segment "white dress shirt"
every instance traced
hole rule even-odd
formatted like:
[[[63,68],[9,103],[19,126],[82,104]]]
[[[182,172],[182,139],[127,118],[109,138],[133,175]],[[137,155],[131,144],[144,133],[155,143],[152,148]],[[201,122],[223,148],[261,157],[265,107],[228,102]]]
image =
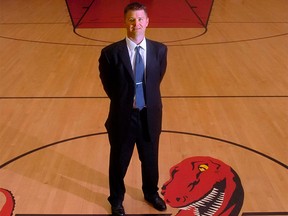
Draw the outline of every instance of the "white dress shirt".
[[[135,48],[138,46],[140,46],[139,52],[142,58],[144,65],[144,81],[146,81],[146,41],[145,37],[139,45],[138,43],[138,45],[131,40],[127,37],[126,38],[126,42],[129,55],[132,68],[132,69],[135,75],[135,64],[136,52]],[[134,100],[133,105],[134,109],[136,106],[135,97],[134,95]]]
[[[144,66],[144,73],[146,78],[146,75],[146,45],[146,41],[145,37],[139,45],[138,43],[138,45],[131,40],[127,37],[126,38],[126,42],[128,50],[131,63],[133,71],[134,71],[135,63],[135,55],[136,51],[135,50],[136,46],[140,46],[140,50],[139,51],[141,56],[143,60]]]

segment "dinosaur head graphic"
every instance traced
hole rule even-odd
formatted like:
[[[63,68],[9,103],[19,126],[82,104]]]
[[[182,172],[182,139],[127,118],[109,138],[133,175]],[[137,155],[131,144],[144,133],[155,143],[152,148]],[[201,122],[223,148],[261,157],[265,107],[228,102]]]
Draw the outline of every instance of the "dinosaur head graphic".
[[[211,215],[216,216],[220,215],[224,216],[233,215],[238,215],[243,204],[244,194],[240,179],[235,171],[231,167],[219,160],[209,157],[200,156],[196,157],[187,158],[170,169],[170,179],[163,185],[161,194],[164,196],[165,202],[173,208],[178,208],[179,210],[177,216],[191,215],[189,216],[198,215]]]
[[[15,207],[15,202],[14,197],[11,192],[6,189],[2,188],[0,188],[0,194],[3,194],[5,198],[5,202],[1,208],[1,204],[0,207],[0,216],[11,216],[13,215],[14,205]]]

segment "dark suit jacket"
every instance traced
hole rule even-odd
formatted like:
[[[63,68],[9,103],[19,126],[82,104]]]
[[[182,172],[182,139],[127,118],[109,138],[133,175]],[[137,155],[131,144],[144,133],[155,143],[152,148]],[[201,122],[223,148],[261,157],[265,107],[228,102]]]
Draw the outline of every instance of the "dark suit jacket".
[[[133,108],[133,103],[135,92],[135,88],[134,77],[127,47],[125,39],[107,46],[102,51],[99,60],[99,65],[100,77],[105,91],[110,99],[110,109],[108,118],[105,124],[109,135],[118,140],[126,137],[130,119]],[[167,62],[167,48],[164,44],[147,39],[146,40],[147,47],[146,54],[147,54],[146,61],[146,86],[145,91],[147,111],[147,117],[149,134],[151,139],[156,139],[160,136],[162,121],[162,105],[160,91],[160,84],[166,70]]]

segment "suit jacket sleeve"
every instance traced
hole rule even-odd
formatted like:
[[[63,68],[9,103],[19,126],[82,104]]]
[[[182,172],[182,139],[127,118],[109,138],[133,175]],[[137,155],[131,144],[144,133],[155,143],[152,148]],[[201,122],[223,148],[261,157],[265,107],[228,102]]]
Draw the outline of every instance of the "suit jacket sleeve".
[[[104,48],[101,52],[101,54],[99,60],[99,66],[100,78],[102,82],[103,86],[104,89],[109,98],[113,97],[112,96],[112,92],[110,86],[114,85],[113,84],[113,79],[109,76],[111,76],[111,72],[112,68],[110,63],[106,51],[105,53],[105,49]]]
[[[161,72],[161,82],[165,74],[167,66],[167,46],[162,46],[162,53],[163,51],[161,61],[160,63],[162,71]]]

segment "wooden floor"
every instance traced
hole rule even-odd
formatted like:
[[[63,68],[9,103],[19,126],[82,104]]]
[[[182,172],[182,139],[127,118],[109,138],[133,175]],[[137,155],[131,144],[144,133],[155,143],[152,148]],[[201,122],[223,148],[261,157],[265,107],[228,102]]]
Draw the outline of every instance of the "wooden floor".
[[[67,8],[64,0],[0,0],[0,182],[0,188],[5,188],[13,193],[16,202],[14,214],[110,214],[110,207],[107,200],[108,192],[108,162],[109,146],[104,126],[109,104],[99,79],[98,58],[102,48],[112,42],[122,39],[125,33],[124,29],[79,29],[74,34]],[[288,153],[287,147],[288,135],[288,0],[215,0],[206,33],[203,29],[149,29],[147,37],[164,42],[168,47],[168,69],[161,87],[164,107],[163,128],[160,144],[160,186],[169,179],[169,168],[186,158],[200,155],[214,157],[230,165],[239,174],[245,193],[244,203],[241,212],[288,212],[288,177],[287,173]],[[127,214],[156,214],[159,213],[143,201],[141,189],[140,163],[135,151],[126,178],[127,192],[124,204]],[[175,215],[179,211],[168,206],[167,213]],[[5,201],[0,194],[0,209]]]

